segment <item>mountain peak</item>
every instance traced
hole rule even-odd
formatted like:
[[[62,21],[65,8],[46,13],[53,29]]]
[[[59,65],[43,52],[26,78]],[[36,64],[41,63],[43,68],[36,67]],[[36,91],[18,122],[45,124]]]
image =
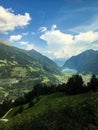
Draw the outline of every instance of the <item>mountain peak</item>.
[[[86,53],[91,53],[96,51],[92,49],[91,49],[84,51]]]

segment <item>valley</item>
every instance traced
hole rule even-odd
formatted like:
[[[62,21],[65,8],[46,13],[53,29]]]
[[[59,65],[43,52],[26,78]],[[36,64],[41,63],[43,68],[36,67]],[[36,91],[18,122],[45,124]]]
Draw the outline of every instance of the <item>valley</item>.
[[[73,68],[72,70],[69,65],[68,68],[66,64],[66,69],[63,65],[63,69],[62,67],[58,67],[53,61],[37,52],[34,50],[28,51],[22,50],[18,48],[14,47],[10,44],[6,43],[6,41],[1,41],[0,46],[0,87],[0,98],[1,102],[5,99],[7,98],[13,100],[14,100],[18,97],[20,97],[24,95],[26,93],[30,91],[33,87],[35,85],[38,83],[40,83],[44,85],[46,84],[50,85],[51,84],[55,84],[66,83],[71,76],[78,73],[82,76],[85,83],[87,84],[87,83],[90,79],[92,75],[93,74],[81,72]],[[67,61],[66,62],[67,64]]]
[[[40,128],[49,130],[54,128],[54,130],[66,130],[64,129],[74,130],[74,127],[76,127],[80,130],[81,129],[86,130],[91,129],[97,130],[98,126],[98,121],[97,123],[98,115],[98,108],[97,110],[98,105],[97,101],[98,99],[97,85],[93,90],[92,80],[96,81],[96,86],[98,83],[98,76],[93,77],[91,72],[84,71],[80,71],[78,67],[70,66],[74,63],[70,59],[65,63],[63,67],[59,67],[57,64],[47,57],[34,50],[28,51],[17,48],[11,45],[7,45],[2,42],[0,44],[0,110],[1,108],[0,117],[1,117],[0,122],[0,129],[5,130],[30,130],[28,129],[40,130]],[[89,119],[89,122],[84,123]],[[79,121],[78,115],[81,119]],[[78,64],[76,61],[75,65]],[[51,120],[51,115],[53,117]],[[62,123],[65,121],[67,123]],[[72,113],[71,115],[70,110]]]
[[[0,3],[0,130],[98,130],[98,0],[30,0],[1,0]]]

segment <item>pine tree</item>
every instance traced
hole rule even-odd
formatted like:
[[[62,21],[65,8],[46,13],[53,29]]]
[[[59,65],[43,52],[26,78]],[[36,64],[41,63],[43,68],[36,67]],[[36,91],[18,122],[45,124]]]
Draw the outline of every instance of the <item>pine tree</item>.
[[[66,92],[69,94],[75,94],[83,92],[84,83],[82,77],[80,75],[76,74],[77,75],[73,75],[70,79],[69,77],[67,84],[66,85]]]
[[[97,80],[96,75],[92,75],[89,85],[91,89],[95,92],[97,87],[98,87],[98,78]]]

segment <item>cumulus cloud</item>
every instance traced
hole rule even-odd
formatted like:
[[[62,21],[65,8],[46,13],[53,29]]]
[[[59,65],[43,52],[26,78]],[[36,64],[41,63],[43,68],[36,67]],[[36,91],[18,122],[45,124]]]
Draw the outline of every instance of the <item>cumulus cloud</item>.
[[[51,43],[53,46],[53,42],[55,45],[55,43],[61,46],[65,44],[71,44],[73,41],[73,36],[69,34],[65,34],[63,33],[59,30],[50,30],[52,31],[47,31],[47,32],[40,36],[40,38],[46,41],[48,41],[46,42],[50,45]]]
[[[91,43],[97,40],[98,40],[98,32],[88,31],[89,32],[81,33],[75,36],[75,42],[80,42],[78,41],[86,42],[87,44],[87,42]]]
[[[30,20],[31,20],[31,18],[29,14],[30,13],[26,13],[23,15],[19,14],[15,15],[13,10],[11,9],[5,9],[4,7],[0,6],[0,33],[7,33],[8,31],[12,31],[13,30],[17,27],[22,27],[28,25]]]
[[[52,58],[60,58],[69,57],[73,55],[79,54],[79,53],[88,49],[94,49],[94,45],[95,46],[93,43],[97,40],[98,40],[98,32],[89,31],[81,33],[75,34],[77,35],[68,34],[64,33],[59,30],[58,31],[56,24],[54,27],[54,24],[51,28],[51,30],[48,30],[41,35],[40,38],[41,39],[47,42],[47,49],[44,53],[51,57]]]
[[[9,41],[14,42],[12,41],[17,41],[21,40],[22,36],[23,35],[12,35],[11,37],[10,35]]]

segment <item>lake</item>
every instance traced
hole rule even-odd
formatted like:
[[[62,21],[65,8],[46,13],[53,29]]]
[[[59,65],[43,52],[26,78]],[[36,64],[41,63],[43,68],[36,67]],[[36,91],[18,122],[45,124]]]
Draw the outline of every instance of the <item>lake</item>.
[[[68,68],[66,68],[62,70],[62,73],[66,72],[69,73],[67,72],[72,73],[77,73],[77,70]]]

